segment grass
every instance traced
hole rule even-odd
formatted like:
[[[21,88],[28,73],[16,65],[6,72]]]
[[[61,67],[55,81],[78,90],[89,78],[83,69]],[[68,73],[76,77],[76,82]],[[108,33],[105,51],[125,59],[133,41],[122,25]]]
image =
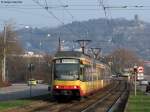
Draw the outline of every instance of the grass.
[[[29,100],[13,100],[11,101],[1,101],[0,104],[0,110],[5,110],[11,108],[19,107],[24,106],[32,102]]]
[[[36,96],[30,98],[22,99],[7,101],[0,101],[0,111],[1,112],[1,110],[5,110],[13,108],[20,107],[31,104],[33,101],[44,100],[48,101],[47,100],[49,101],[50,97],[50,95],[48,94],[44,95]]]
[[[137,91],[137,96],[134,96],[134,94],[132,91],[129,97],[127,111],[125,112],[150,112],[150,96],[146,95],[142,92],[141,91]]]

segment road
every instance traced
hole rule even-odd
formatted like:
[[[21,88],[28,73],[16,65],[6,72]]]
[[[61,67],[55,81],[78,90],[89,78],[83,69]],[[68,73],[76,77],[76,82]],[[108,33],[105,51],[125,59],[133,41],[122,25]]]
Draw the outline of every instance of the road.
[[[0,101],[11,100],[15,99],[24,98],[30,97],[30,86],[27,86],[27,84],[12,84],[12,86],[1,88],[0,89]],[[47,87],[48,89],[48,85],[40,84],[35,85],[37,86],[32,86],[31,96],[32,94],[32,96],[36,96],[49,93]]]
[[[144,75],[144,79],[148,80],[149,82],[150,80],[150,75]]]

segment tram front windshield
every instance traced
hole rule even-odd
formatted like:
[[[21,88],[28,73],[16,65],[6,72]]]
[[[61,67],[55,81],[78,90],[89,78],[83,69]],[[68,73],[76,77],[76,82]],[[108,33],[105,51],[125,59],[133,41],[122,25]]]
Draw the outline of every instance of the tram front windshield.
[[[55,67],[54,72],[54,78],[57,80],[78,80],[79,78],[79,64],[77,63],[58,63],[60,64],[55,64],[55,65],[54,69]]]

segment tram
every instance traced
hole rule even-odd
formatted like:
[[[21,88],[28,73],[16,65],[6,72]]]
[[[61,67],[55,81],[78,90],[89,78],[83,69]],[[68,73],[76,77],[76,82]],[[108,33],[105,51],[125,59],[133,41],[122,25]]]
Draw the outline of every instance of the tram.
[[[53,78],[52,85],[52,95],[56,98],[63,96],[79,97],[87,96],[94,93],[99,90],[103,88],[111,83],[111,72],[109,67],[105,64],[104,64],[97,60],[95,60],[88,55],[81,53],[83,52],[73,51],[61,51],[57,52],[53,60],[52,73],[52,80]]]

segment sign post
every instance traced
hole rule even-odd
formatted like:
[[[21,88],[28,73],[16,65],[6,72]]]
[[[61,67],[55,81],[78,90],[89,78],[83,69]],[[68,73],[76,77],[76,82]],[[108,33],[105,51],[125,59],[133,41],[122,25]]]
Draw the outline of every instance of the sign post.
[[[137,69],[137,80],[143,80],[144,78],[144,70],[143,66],[139,66]]]
[[[137,94],[136,82],[137,72],[137,66],[135,64],[134,69],[134,91],[135,97]]]

